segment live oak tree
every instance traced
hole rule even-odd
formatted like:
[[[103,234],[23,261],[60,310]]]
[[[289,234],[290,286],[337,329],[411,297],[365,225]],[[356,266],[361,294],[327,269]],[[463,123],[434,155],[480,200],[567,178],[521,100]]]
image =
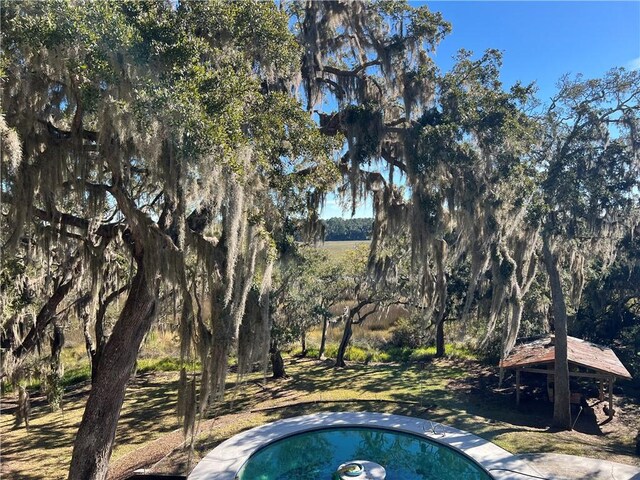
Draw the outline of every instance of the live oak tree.
[[[329,321],[334,315],[330,309],[343,300],[348,299],[349,293],[345,287],[345,265],[341,260],[330,257],[326,251],[300,244],[290,256],[281,259],[278,274],[275,281],[277,286],[274,290],[274,310],[273,323],[278,332],[280,346],[297,340],[301,342],[302,356],[307,356],[306,333],[312,327],[322,324],[322,334],[318,355],[322,360],[326,344],[326,333]]]
[[[383,278],[395,263],[394,259],[380,255],[385,249],[385,243],[392,234],[405,227],[406,207],[402,192],[394,178],[394,172],[405,173],[403,135],[411,126],[415,116],[433,97],[435,68],[428,54],[451,28],[439,14],[430,12],[427,7],[413,8],[402,2],[308,2],[293,2],[290,6],[299,40],[305,51],[302,66],[303,87],[309,110],[328,105],[318,112],[321,132],[328,136],[342,135],[345,140],[345,153],[338,163],[345,182],[339,191],[351,202],[352,210],[367,196],[372,197],[375,211],[371,252],[369,263],[373,281]],[[349,321],[342,346],[342,354],[350,337]],[[346,319],[352,319],[362,305]]]
[[[527,151],[532,142],[533,124],[526,115],[525,109],[531,99],[532,88],[517,84],[505,92],[499,80],[500,53],[488,50],[479,60],[473,60],[469,52],[461,51],[451,71],[438,78],[438,87],[433,107],[425,111],[408,137],[407,162],[412,191],[410,218],[414,255],[425,256],[430,260],[422,265],[422,291],[435,314],[437,354],[444,354],[442,328],[449,294],[446,278],[465,265],[470,271],[465,303],[458,316],[465,322],[481,283],[487,278],[491,282],[485,342],[490,339],[499,320],[503,321],[503,355],[513,347],[521,319],[523,299],[535,275],[535,248],[538,229],[526,227],[525,215],[534,190],[530,177],[533,166]]]
[[[478,61],[462,50],[452,71],[440,75],[428,55],[450,28],[447,23],[424,7],[413,8],[402,2],[336,2],[295,2],[292,8],[300,41],[305,47],[302,75],[309,109],[319,107],[320,130],[327,135],[344,134],[346,152],[339,164],[345,182],[342,190],[355,204],[367,195],[374,201],[374,224],[369,269],[380,278],[393,260],[385,254],[385,248],[397,233],[410,230],[414,271],[420,284],[418,300],[429,309],[439,334],[446,314],[447,277],[462,261],[470,266],[469,286],[461,316],[465,319],[476,300],[477,293],[489,284],[487,336],[481,345],[486,345],[498,325],[503,322],[501,356],[507,355],[517,339],[526,294],[536,277],[537,258],[542,257],[550,280],[557,345],[555,423],[565,428],[569,426],[568,368],[566,358],[566,309],[558,266],[558,244],[565,248],[575,280],[571,288],[573,304],[578,302],[584,277],[584,253],[587,248],[606,264],[611,261],[622,226],[629,223],[637,171],[637,73],[614,71],[601,80],[566,82],[543,120],[531,111],[533,88],[517,84],[505,91],[499,81],[500,53],[488,50]],[[439,354],[445,345],[439,335]]]
[[[273,378],[283,378],[287,376],[282,355],[282,349],[298,340],[302,342],[302,356],[306,356],[306,333],[310,327],[318,322],[315,316],[314,307],[321,292],[325,287],[315,273],[321,262],[326,261],[326,254],[312,247],[293,243],[286,255],[281,256],[275,270],[274,279],[274,286],[271,296],[272,319],[270,343],[270,357],[272,368]]]
[[[531,212],[542,224],[542,251],[552,297],[553,323],[555,335],[554,423],[558,428],[571,429],[569,378],[567,355],[567,314],[578,307],[588,269],[595,269],[605,272],[615,259],[620,240],[636,226],[638,221],[638,192],[640,166],[638,129],[640,125],[640,72],[619,69],[610,71],[602,79],[563,78],[558,92],[544,115],[544,133],[538,153],[543,175],[540,185],[541,199]],[[570,283],[563,285],[563,270],[569,273]]]
[[[385,269],[385,276],[383,277],[373,275],[368,267],[368,248],[362,245],[346,253],[341,261],[341,271],[339,287],[342,291],[340,298],[344,299],[346,304],[342,315],[340,319],[343,324],[343,332],[336,356],[335,367],[341,368],[346,366],[345,355],[352,338],[354,325],[360,325],[373,315],[384,315],[390,305],[401,303],[400,300],[406,298],[406,289],[409,284],[409,276],[401,268],[408,265],[390,260]],[[401,256],[396,252],[386,258],[397,258]]]
[[[187,431],[193,428],[195,409],[195,379],[186,367],[196,355],[203,365],[199,413],[223,393],[228,353],[237,336],[251,287],[257,283],[266,302],[278,236],[287,211],[302,215],[307,207],[305,191],[311,186],[322,189],[333,181],[333,168],[326,160],[330,144],[318,135],[309,118],[289,93],[300,52],[288,29],[286,16],[269,3],[239,2],[24,2],[2,3],[3,124],[0,133],[11,141],[3,144],[2,191],[3,227],[2,261],[18,258],[26,270],[34,259],[19,252],[37,245],[42,259],[51,258],[59,272],[56,283],[46,274],[48,300],[45,304],[42,327],[58,316],[59,297],[70,293],[54,291],[77,277],[95,313],[100,310],[104,292],[127,292],[110,335],[102,344],[83,418],[76,438],[69,479],[105,478],[125,389],[141,343],[156,317],[159,298],[170,291],[180,313],[181,355],[186,364],[181,374],[180,403]],[[131,272],[129,278],[115,280],[114,259],[125,258]],[[253,316],[259,322],[268,322],[266,316]],[[62,269],[68,261],[79,266]]]
[[[306,355],[305,349],[306,345],[305,339],[306,331],[313,326],[322,324],[322,334],[319,349],[318,357],[323,360],[326,343],[326,333],[330,321],[345,320],[346,330],[348,336],[338,354],[343,367],[345,350],[351,337],[351,326],[353,319],[363,308],[368,307],[377,310],[373,296],[368,296],[366,301],[362,302],[366,292],[370,292],[366,270],[367,256],[367,247],[361,247],[347,253],[339,258],[330,258],[327,252],[310,246],[299,245],[288,255],[280,259],[274,280],[274,289],[272,295],[271,359],[274,378],[283,378],[286,374],[281,358],[280,349],[298,340],[302,342],[302,355]],[[346,302],[348,310],[356,303],[361,306],[353,310],[350,320],[335,314],[335,306]]]
[[[429,55],[448,32],[451,25],[426,7],[413,8],[404,2],[331,2],[295,2],[291,5],[299,40],[305,49],[302,67],[303,84],[309,110],[318,108],[320,130],[326,135],[344,135],[346,152],[338,164],[344,180],[341,190],[354,207],[365,197],[373,199],[374,221],[369,267],[374,277],[383,278],[395,261],[386,254],[386,246],[395,241],[394,236],[410,231],[413,272],[418,285],[413,303],[421,305],[438,333],[438,354],[444,354],[443,326],[447,313],[447,277],[461,261],[471,264],[470,284],[462,317],[466,319],[481,281],[487,275],[493,283],[487,338],[491,337],[499,320],[503,318],[504,353],[514,345],[522,312],[522,300],[535,274],[534,248],[538,232],[536,228],[522,228],[532,186],[526,177],[533,166],[526,154],[532,141],[532,124],[524,111],[532,93],[531,87],[516,85],[506,93],[499,81],[500,53],[492,50],[475,61],[469,52],[461,52],[452,71],[441,75]]]

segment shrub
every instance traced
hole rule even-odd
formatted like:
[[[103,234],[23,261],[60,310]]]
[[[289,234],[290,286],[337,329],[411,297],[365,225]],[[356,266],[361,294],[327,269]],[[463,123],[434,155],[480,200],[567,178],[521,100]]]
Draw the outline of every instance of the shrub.
[[[330,343],[332,344],[327,344],[325,347],[325,357],[328,358],[336,358],[338,350],[339,345],[338,344]]]
[[[392,359],[388,352],[384,352],[376,351],[372,359],[373,362],[387,363],[392,361]]]
[[[471,349],[466,346],[461,344],[454,343],[452,344],[446,344],[445,349],[445,353],[447,357],[465,360],[478,360],[478,355]]]
[[[350,345],[352,346],[347,347],[345,354],[345,359],[351,361],[364,363],[372,360],[373,355],[371,351],[354,345]]]
[[[427,336],[424,327],[420,321],[404,318],[400,318],[397,322],[392,332],[391,343],[393,346],[400,347],[416,348],[424,346]]]
[[[408,347],[391,347],[384,351],[389,361],[402,362],[407,362],[409,359],[413,350]]]

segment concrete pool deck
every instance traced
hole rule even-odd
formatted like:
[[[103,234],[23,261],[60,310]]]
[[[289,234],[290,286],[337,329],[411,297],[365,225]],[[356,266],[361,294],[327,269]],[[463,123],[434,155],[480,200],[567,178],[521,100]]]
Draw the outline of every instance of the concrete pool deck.
[[[463,431],[422,419],[397,415],[366,412],[325,412],[281,420],[248,430],[226,440],[204,457],[190,474],[187,480],[234,480],[236,474],[248,458],[261,447],[276,440],[295,434],[330,427],[367,427],[388,429],[423,436],[433,441],[452,447],[478,463],[497,480],[519,480],[537,478],[544,478],[526,460],[513,455],[507,451],[484,439]]]
[[[597,459],[562,454],[544,453],[527,454],[517,455],[514,456],[527,463],[536,471],[538,476],[546,479],[561,480],[640,480],[640,468],[629,465]]]

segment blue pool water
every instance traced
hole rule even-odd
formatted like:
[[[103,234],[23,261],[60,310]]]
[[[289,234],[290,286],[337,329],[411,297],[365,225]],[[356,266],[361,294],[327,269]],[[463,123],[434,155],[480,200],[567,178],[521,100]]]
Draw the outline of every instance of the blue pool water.
[[[243,466],[237,476],[238,480],[332,480],[339,465],[352,460],[368,460],[382,465],[386,470],[386,480],[491,480],[490,476],[470,459],[450,448],[431,441],[421,436],[377,428],[363,428],[339,427],[312,431],[294,435],[272,443],[254,453]]]

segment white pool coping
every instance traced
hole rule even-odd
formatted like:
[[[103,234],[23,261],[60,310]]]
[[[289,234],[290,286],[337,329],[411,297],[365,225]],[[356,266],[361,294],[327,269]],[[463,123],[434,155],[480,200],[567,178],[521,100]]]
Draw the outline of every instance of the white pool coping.
[[[250,456],[261,448],[274,441],[296,434],[329,427],[370,427],[381,428],[419,435],[441,444],[449,446],[471,458],[486,470],[493,478],[501,480],[519,480],[535,478],[543,478],[524,461],[485,439],[460,430],[423,419],[397,415],[367,412],[325,412],[285,419],[263,425],[238,434],[221,443],[201,460],[188,477],[188,480],[234,480],[238,471]]]

